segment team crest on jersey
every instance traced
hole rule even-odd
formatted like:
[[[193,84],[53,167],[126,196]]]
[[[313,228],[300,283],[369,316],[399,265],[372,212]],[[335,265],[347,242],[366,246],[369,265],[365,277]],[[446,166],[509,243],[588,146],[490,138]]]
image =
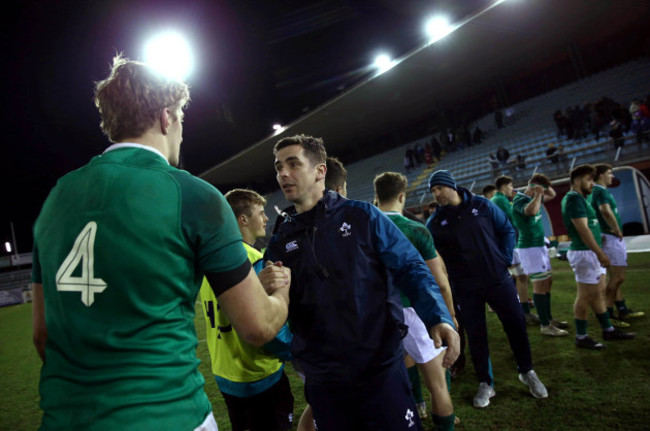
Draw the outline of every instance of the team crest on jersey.
[[[405,417],[405,419],[408,423],[408,426],[409,428],[415,426],[415,422],[413,421],[414,413],[412,410],[408,409],[407,409]]]
[[[285,251],[287,252],[291,252],[299,249],[299,248],[297,240],[296,240],[286,243],[285,247]]]
[[[445,226],[449,223],[448,222],[445,218],[444,220],[442,220],[440,224],[442,225],[440,226]]]
[[[473,210],[472,208],[472,213],[474,216],[478,216],[479,212],[478,209],[474,208]]]
[[[351,225],[345,222],[343,222],[343,223],[339,229],[340,232],[342,237],[349,237],[351,234]]]

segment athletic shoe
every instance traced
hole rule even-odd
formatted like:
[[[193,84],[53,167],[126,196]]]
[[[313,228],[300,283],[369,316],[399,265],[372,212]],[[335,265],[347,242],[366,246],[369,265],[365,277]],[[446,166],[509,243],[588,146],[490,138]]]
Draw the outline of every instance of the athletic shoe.
[[[613,331],[603,331],[603,336],[604,340],[608,341],[625,340],[633,339],[635,337],[635,333],[627,333],[620,330],[616,328],[615,327]]]
[[[630,324],[622,320],[617,319],[613,318],[610,317],[610,321],[613,327],[614,326],[616,328],[627,328],[631,326]]]
[[[637,318],[642,317],[646,314],[645,313],[641,311],[635,311],[631,309],[627,308],[629,309],[623,310],[624,311],[619,310],[619,319],[622,320],[633,318]]]
[[[564,329],[568,329],[569,327],[569,325],[567,321],[560,321],[555,319],[551,319],[551,325],[557,327],[555,328]]]
[[[421,419],[425,419],[428,418],[427,407],[425,402],[421,402],[423,403],[417,403],[416,407],[417,407],[418,412],[419,416]]]
[[[459,425],[461,422],[460,418],[457,416],[455,416],[454,423],[455,426]]]
[[[567,330],[560,329],[552,325],[548,325],[546,326],[541,326],[541,334],[544,335],[556,337],[565,336],[569,335],[568,334]]]
[[[485,382],[481,382],[477,393],[473,400],[474,407],[478,408],[482,408],[487,407],[490,403],[490,398],[496,395],[494,388]]]
[[[525,313],[526,324],[529,326],[536,326],[540,324],[540,321],[538,316],[532,313]]]
[[[601,343],[597,342],[593,339],[588,336],[582,339],[576,338],[575,343],[577,347],[582,348],[594,350],[601,350],[605,348],[605,347],[606,346]]]
[[[534,370],[531,370],[524,374],[519,373],[519,380],[523,383],[528,386],[533,397],[538,398],[547,398],[548,396],[547,390],[543,384],[539,379]]]

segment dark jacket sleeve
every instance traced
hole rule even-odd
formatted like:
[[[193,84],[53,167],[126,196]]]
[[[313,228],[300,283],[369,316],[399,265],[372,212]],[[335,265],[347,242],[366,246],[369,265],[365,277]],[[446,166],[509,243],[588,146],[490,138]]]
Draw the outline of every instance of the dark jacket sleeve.
[[[371,207],[370,212],[370,227],[374,232],[374,245],[382,261],[392,276],[393,285],[407,296],[418,315],[428,329],[442,322],[454,325],[439,288],[432,274],[417,250],[396,226],[381,212]]]
[[[489,215],[492,221],[497,239],[498,246],[506,260],[506,264],[509,266],[512,261],[516,237],[515,231],[507,216],[497,205],[487,199]]]

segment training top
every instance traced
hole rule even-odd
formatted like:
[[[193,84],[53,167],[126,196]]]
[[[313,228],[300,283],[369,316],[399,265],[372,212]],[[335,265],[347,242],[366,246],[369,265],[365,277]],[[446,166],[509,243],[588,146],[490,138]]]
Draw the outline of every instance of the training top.
[[[231,325],[226,315],[220,308],[214,293],[207,280],[204,279],[200,292],[206,326],[206,338],[212,362],[212,370],[220,390],[225,393],[239,397],[248,397],[262,393],[279,381],[282,375],[283,362],[273,355],[265,351],[263,347],[257,347],[243,341]],[[263,256],[261,252],[243,241],[250,261],[256,269]]]
[[[580,236],[571,219],[582,218],[587,218],[588,226],[600,248],[602,243],[601,236],[601,232],[595,210],[587,201],[583,195],[575,191],[571,190],[562,198],[561,206],[563,222],[571,240],[570,250],[589,250]]]
[[[541,205],[539,211],[533,216],[527,216],[525,213],[525,207],[534,199],[524,193],[518,192],[513,201],[513,218],[515,226],[518,229],[519,235],[516,248],[545,247],[545,237],[542,216]]]
[[[600,210],[600,204],[609,204],[611,209],[615,216],[618,226],[622,231],[622,221],[618,211],[616,202],[611,192],[606,188],[598,184],[594,184],[592,192],[587,199],[595,211],[601,228],[602,232],[607,234],[614,235],[614,230],[612,229],[604,218]]]
[[[92,159],[87,165],[62,177],[47,198],[35,224],[32,281],[43,284],[46,323],[48,335],[40,381],[41,407],[43,411],[42,430],[82,430],[111,431],[120,429],[191,430],[199,426],[211,410],[211,404],[203,390],[204,380],[199,370],[195,351],[198,343],[194,324],[195,304],[204,273],[209,273],[212,280],[219,279],[217,295],[240,282],[249,274],[250,267],[235,218],[227,201],[212,185],[170,165],[160,153],[135,144],[118,144]]]

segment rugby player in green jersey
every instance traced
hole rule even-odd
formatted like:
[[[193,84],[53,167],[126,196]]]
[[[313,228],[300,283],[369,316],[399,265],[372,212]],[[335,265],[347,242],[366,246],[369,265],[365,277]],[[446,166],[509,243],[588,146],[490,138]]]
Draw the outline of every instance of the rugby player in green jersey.
[[[408,299],[402,294],[405,322],[409,329],[403,341],[407,355],[406,362],[409,368],[415,363],[424,378],[425,384],[431,395],[431,406],[435,431],[446,431],[455,429],[455,419],[453,405],[448,389],[446,378],[446,371],[442,364],[444,348],[436,348],[424,325],[412,308]],[[424,225],[408,219],[402,215],[406,199],[407,178],[402,174],[394,172],[384,172],[374,178],[375,198],[379,207],[411,242],[421,255],[437,282],[448,309],[457,328],[451,290],[442,259],[436,252],[433,239]]]
[[[551,336],[565,336],[569,333],[562,328],[568,326],[566,322],[560,322],[552,319],[551,310],[551,288],[552,282],[551,265],[546,246],[542,217],[542,204],[554,198],[556,194],[551,185],[550,179],[542,173],[536,173],[532,177],[524,191],[516,194],[513,200],[513,221],[519,233],[516,249],[523,269],[532,282],[534,292],[533,296],[540,322],[541,334]]]
[[[587,335],[587,320],[590,307],[598,319],[603,331],[603,339],[608,340],[622,340],[634,338],[634,333],[625,333],[613,327],[609,319],[604,299],[605,278],[606,270],[610,265],[609,257],[601,249],[601,232],[595,211],[585,198],[592,192],[595,172],[594,166],[588,165],[582,165],[573,169],[570,174],[571,189],[564,197],[561,203],[563,222],[572,242],[566,256],[574,272],[577,285],[577,293],[574,305],[574,311],[576,330],[576,347],[597,350],[603,349],[604,345],[596,341]]]
[[[606,287],[606,303],[609,315],[613,325],[619,327],[627,327],[631,325],[624,320],[631,318],[642,317],[645,313],[632,310],[627,307],[621,291],[621,286],[624,280],[627,263],[627,256],[626,245],[623,239],[622,223],[615,200],[608,188],[612,183],[614,177],[611,165],[606,164],[595,165],[596,172],[594,188],[588,200],[596,212],[602,232],[602,246],[603,250],[610,260],[609,277]],[[618,313],[618,319],[615,319],[614,306],[616,306]]]
[[[517,248],[513,252],[513,258],[509,270],[510,274],[514,279],[520,304],[524,313],[527,325],[537,325],[540,323],[537,315],[531,313],[530,308],[531,304],[529,300],[528,287],[528,277],[523,268],[521,262]],[[514,188],[512,178],[507,176],[501,176],[495,181],[496,192],[490,200],[498,206],[507,216],[509,221],[518,233],[513,217],[512,200],[517,192]]]
[[[109,77],[95,85],[95,102],[101,117],[101,129],[113,144],[86,165],[61,178],[46,200],[34,228],[34,247],[32,268],[34,343],[43,361],[39,388],[43,417],[40,429],[113,431],[118,429],[210,431],[218,430],[196,356],[195,303],[204,274],[208,279],[220,304],[243,339],[258,346],[272,339],[287,319],[290,277],[287,270],[276,265],[266,271],[279,277],[265,290],[250,265],[234,215],[224,198],[213,186],[177,168],[183,131],[183,109],[190,98],[187,84],[162,77],[147,65],[116,56]]]

